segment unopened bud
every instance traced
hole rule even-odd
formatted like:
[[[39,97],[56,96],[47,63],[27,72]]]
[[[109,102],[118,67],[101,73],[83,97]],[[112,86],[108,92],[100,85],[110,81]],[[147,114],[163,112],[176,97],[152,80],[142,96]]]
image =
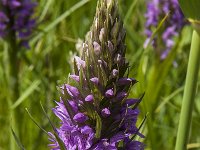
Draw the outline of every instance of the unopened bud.
[[[101,46],[95,41],[93,42],[94,52],[97,56],[98,55],[101,53]]]
[[[117,62],[119,64],[121,62],[122,58],[123,57],[119,54],[117,54],[114,60],[116,64]]]
[[[112,42],[110,41],[108,41],[108,48],[110,52],[113,52],[114,48]]]
[[[104,38],[105,30],[103,27],[100,31],[99,38],[100,42],[102,42]]]
[[[119,72],[117,69],[113,69],[112,72],[112,76],[113,78],[117,77],[117,76]]]

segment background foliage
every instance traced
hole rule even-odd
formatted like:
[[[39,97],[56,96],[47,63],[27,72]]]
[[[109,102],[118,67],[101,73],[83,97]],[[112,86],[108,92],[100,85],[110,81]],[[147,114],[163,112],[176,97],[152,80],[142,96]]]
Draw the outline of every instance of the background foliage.
[[[41,109],[40,100],[51,119],[58,123],[59,122],[52,113],[51,109],[55,104],[53,100],[59,100],[59,94],[56,87],[66,81],[68,75],[71,69],[72,55],[80,52],[76,50],[81,40],[83,40],[92,23],[96,5],[96,1],[90,0],[39,0],[35,15],[37,19],[38,26],[35,28],[33,36],[31,40],[31,50],[23,50],[19,55],[21,60],[20,65],[20,97],[16,106],[23,115],[19,118],[20,126],[23,132],[23,136],[20,140],[27,150],[43,149],[47,149],[48,140],[46,135],[36,126],[30,118],[25,109],[26,107],[40,126],[48,131],[52,130],[48,121]],[[120,12],[125,24],[124,24],[127,31],[127,37],[126,41],[127,47],[127,57],[130,63],[130,76],[136,78],[139,82],[132,91],[132,96],[139,97],[144,91],[146,94],[140,106],[141,110],[140,121],[148,112],[148,118],[143,131],[146,136],[145,141],[146,149],[161,149],[165,150],[174,149],[176,134],[177,130],[182,97],[188,59],[188,55],[190,46],[191,32],[191,26],[186,26],[175,40],[176,44],[169,56],[163,62],[156,58],[154,49],[150,46],[144,49],[143,44],[145,40],[144,29],[145,20],[144,15],[146,8],[146,0],[119,0]],[[0,40],[0,133],[0,150],[7,150],[9,145],[10,130],[12,126],[9,122],[13,119],[8,116],[10,109],[6,100],[8,88],[5,77],[6,71],[6,52],[7,44],[2,40]],[[191,134],[188,148],[199,149],[200,145],[199,126],[200,128],[200,93],[198,89],[193,116]]]

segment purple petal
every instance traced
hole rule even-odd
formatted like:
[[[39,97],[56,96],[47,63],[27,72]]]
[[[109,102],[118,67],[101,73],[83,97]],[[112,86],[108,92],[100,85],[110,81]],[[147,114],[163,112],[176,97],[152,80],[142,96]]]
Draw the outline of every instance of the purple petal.
[[[91,95],[88,95],[85,99],[86,102],[93,102],[94,100],[94,99],[93,95],[89,94]]]
[[[67,84],[65,84],[65,86],[69,95],[76,98],[78,97],[80,93],[76,87],[71,86]]]
[[[100,55],[101,51],[101,47],[95,40],[93,43],[94,51],[94,52],[96,55]]]
[[[125,103],[129,106],[127,107],[131,106],[135,104],[140,100],[136,99],[127,99]]]
[[[108,41],[108,48],[110,52],[113,52],[114,48],[114,47],[111,41]]]
[[[88,117],[82,113],[78,113],[73,117],[74,121],[75,121],[79,123],[84,123],[87,119],[88,121]]]
[[[100,42],[102,42],[104,37],[105,31],[105,29],[103,27],[100,31],[99,38]]]
[[[94,77],[89,80],[91,81],[95,84],[98,85],[99,83],[99,79],[96,77]]]
[[[80,81],[80,80],[79,76],[75,75],[69,75],[69,77],[78,82]]]
[[[113,78],[116,78],[119,72],[117,69],[113,69],[112,72],[112,74],[111,74]]]
[[[114,96],[114,91],[111,89],[110,89],[105,92],[105,96],[108,98],[110,98]]]
[[[128,94],[127,93],[122,91],[123,92],[118,93],[116,97],[117,100],[120,101],[124,99]]]
[[[82,127],[81,129],[81,133],[85,134],[89,134],[93,133],[93,132],[92,128],[86,125],[87,126]]]
[[[80,70],[81,67],[85,68],[86,64],[85,61],[83,61],[80,57],[76,56],[75,55],[75,59],[78,69]]]
[[[133,84],[137,82],[135,79],[131,78],[120,78],[118,81],[118,85],[122,86],[123,85],[130,85],[132,82]]]

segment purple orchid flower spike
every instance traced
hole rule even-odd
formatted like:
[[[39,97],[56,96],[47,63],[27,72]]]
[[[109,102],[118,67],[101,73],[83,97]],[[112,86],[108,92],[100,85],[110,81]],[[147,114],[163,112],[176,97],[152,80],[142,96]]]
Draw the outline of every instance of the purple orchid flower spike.
[[[145,48],[149,42],[151,37],[153,33],[153,28],[156,28],[159,24],[159,23],[164,17],[166,15],[169,13],[169,15],[166,21],[164,22],[163,27],[164,30],[161,31],[160,35],[156,36],[153,40],[152,44],[161,60],[165,59],[168,55],[170,51],[173,47],[174,46],[174,42],[173,38],[177,36],[186,23],[186,20],[185,20],[182,12],[178,3],[178,0],[149,0],[148,4],[147,5],[147,11],[145,15],[146,21],[145,28],[146,26],[145,33],[147,37],[147,38],[144,44]]]
[[[35,26],[36,25],[35,20],[32,16],[33,16],[35,5],[36,7],[36,3],[31,1],[32,0],[0,0],[0,38],[4,38],[6,39],[9,37],[15,37],[15,39],[20,43],[18,44],[24,47],[29,48],[28,41]]]
[[[70,82],[61,86],[61,100],[53,110],[55,114],[61,121],[60,127],[57,129],[58,133],[58,136],[68,150],[115,150],[119,149],[134,150],[144,150],[144,144],[135,140],[134,136],[144,137],[136,126],[136,124],[139,113],[138,105],[141,100],[128,98],[130,89],[137,81],[133,78],[127,77],[128,63],[125,57],[125,37],[126,33],[118,13],[117,4],[117,0],[100,0],[97,6],[97,10],[92,27],[89,32],[83,45],[83,49],[81,57],[75,57],[74,62],[74,73],[68,77]],[[61,148],[59,145],[57,140],[54,135],[50,134],[50,142],[53,143],[49,145],[52,150]]]

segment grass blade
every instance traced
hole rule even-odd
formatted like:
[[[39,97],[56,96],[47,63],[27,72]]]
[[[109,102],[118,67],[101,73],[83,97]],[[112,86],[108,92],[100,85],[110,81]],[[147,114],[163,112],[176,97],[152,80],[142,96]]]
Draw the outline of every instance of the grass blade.
[[[11,109],[14,109],[18,106],[25,100],[26,100],[26,98],[32,94],[34,90],[38,87],[41,82],[40,80],[37,80],[33,82],[30,86],[17,100],[11,107]]]
[[[39,127],[42,131],[48,135],[49,135],[46,130],[45,130],[38,124],[30,113],[26,107],[25,109],[27,112],[30,118],[34,123],[35,125]]]
[[[17,136],[12,128],[11,127],[11,131],[14,138],[17,144],[21,150],[25,150],[24,146],[22,144]]]
[[[51,30],[55,27],[67,17],[69,16],[75,11],[90,1],[91,0],[82,0],[73,6],[59,17],[46,27],[43,31],[44,32],[39,33],[37,36],[32,39],[31,44],[33,44],[38,40],[46,33]]]
[[[49,9],[52,2],[52,0],[46,0],[46,4],[45,7],[44,7],[42,12],[38,20],[39,20],[40,23],[44,18],[47,13],[48,9]]]
[[[60,138],[55,127],[51,121],[44,108],[41,102],[40,103],[41,107],[44,113],[48,120],[54,131],[54,136],[55,136],[57,141],[59,144],[60,150],[66,150],[65,145],[61,139]]]
[[[156,29],[153,33],[151,37],[150,38],[150,39],[146,45],[145,44],[145,49],[147,49],[149,47],[157,33],[158,33],[165,22],[169,15],[169,13],[167,13],[162,20],[161,20]],[[147,53],[147,52],[146,51],[146,53]]]
[[[130,17],[131,16],[133,11],[135,8],[137,4],[138,0],[133,0],[131,5],[126,15],[124,20],[124,24],[127,25],[127,22]]]

